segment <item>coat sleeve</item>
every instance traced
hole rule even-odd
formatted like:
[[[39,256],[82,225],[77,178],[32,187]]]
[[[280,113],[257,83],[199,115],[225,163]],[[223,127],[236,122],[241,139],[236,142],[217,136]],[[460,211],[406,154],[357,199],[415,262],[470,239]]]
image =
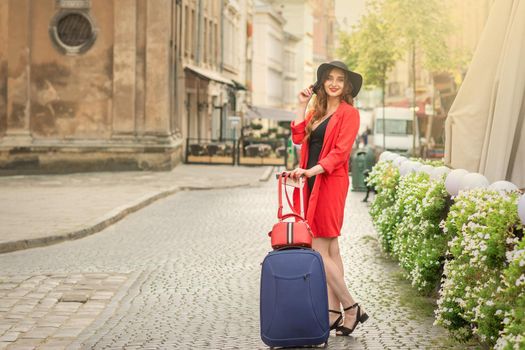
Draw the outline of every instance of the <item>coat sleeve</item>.
[[[292,140],[294,144],[300,144],[304,141],[303,140],[306,135],[306,126],[313,113],[314,112],[310,111],[302,122],[296,124],[295,121],[292,121],[291,124]]]
[[[348,161],[359,127],[360,121],[359,111],[353,108],[347,114],[343,116],[339,132],[335,141],[335,145],[331,151],[322,159],[317,163],[324,169],[326,173],[331,174],[334,170],[338,168]]]

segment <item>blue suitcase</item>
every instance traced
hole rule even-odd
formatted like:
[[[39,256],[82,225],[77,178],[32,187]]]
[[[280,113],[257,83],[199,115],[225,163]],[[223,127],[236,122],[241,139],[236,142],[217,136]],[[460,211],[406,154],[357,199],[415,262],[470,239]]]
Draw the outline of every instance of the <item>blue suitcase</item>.
[[[271,251],[262,262],[260,301],[260,317],[261,337],[264,343],[271,347],[289,347],[327,345],[330,332],[329,327],[328,302],[326,280],[322,259],[319,253],[310,249],[301,248]]]

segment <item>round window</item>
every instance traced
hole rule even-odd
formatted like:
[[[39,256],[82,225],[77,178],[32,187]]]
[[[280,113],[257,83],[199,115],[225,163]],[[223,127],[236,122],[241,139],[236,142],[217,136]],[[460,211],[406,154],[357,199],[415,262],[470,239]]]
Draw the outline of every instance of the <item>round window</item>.
[[[78,54],[87,51],[93,44],[96,38],[96,31],[92,20],[87,13],[81,12],[74,12],[69,11],[58,13],[53,20],[50,29],[52,40],[56,47],[62,52],[68,54]]]

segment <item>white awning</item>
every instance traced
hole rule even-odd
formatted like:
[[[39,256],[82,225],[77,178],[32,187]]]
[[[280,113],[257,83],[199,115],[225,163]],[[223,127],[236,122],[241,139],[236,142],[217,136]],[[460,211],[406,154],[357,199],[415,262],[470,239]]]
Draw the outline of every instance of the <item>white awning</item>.
[[[290,111],[274,108],[267,107],[253,106],[249,106],[245,118],[250,119],[254,119],[258,118],[269,119],[279,121],[291,121],[296,119],[296,114]]]
[[[495,0],[476,51],[465,79],[449,112],[446,125],[445,163],[455,168],[464,168],[470,171],[483,173],[490,181],[507,180],[521,188],[525,186],[525,111],[525,61],[523,57],[525,46],[523,35],[525,28],[525,0]]]
[[[186,64],[184,69],[187,69],[200,76],[206,79],[215,81],[232,86],[236,86],[232,80],[227,78],[223,76],[218,72],[217,72],[200,67],[195,66],[190,64]]]

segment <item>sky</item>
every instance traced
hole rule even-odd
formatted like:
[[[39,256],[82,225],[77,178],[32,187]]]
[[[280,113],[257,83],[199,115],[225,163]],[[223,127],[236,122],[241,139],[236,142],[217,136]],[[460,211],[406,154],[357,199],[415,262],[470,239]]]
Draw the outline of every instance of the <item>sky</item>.
[[[344,31],[350,31],[352,25],[357,24],[360,17],[364,14],[365,8],[365,0],[335,0],[335,14],[339,24],[341,25],[340,29]]]

